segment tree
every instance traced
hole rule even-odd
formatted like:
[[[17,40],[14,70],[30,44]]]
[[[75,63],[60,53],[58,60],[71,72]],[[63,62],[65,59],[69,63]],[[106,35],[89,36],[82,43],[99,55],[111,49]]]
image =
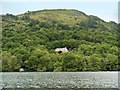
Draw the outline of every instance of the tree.
[[[3,51],[2,54],[2,71],[19,71],[20,67],[20,63],[17,59],[16,56],[12,55],[10,55],[12,54],[6,51]]]

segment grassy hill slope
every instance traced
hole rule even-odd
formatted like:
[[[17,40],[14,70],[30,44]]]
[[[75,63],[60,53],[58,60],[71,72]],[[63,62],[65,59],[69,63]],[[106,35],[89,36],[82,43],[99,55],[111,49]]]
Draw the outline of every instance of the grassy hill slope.
[[[84,13],[77,10],[57,9],[50,10],[30,11],[29,11],[23,14],[17,15],[16,16],[11,14],[2,15],[3,26],[3,30],[2,31],[3,36],[2,55],[3,66],[2,70],[5,71],[19,71],[20,68],[25,68],[26,71],[89,71],[118,70],[118,63],[119,65],[118,58],[118,24],[114,22],[106,22],[96,16],[91,15],[89,16]],[[55,51],[56,48],[61,48],[63,47],[67,47],[69,51],[69,52],[61,55],[56,52]]]

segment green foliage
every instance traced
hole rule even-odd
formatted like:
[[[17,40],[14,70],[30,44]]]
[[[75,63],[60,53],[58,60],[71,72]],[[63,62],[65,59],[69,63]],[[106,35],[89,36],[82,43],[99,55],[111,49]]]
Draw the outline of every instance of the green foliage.
[[[88,16],[85,14],[79,11],[75,10],[57,9],[59,10],[45,10],[30,12],[16,16],[11,14],[2,15],[3,28],[2,33],[3,37],[2,38],[3,43],[2,46],[2,71],[19,71],[20,67],[25,68],[26,71],[52,72],[56,72],[67,71],[71,72],[80,71],[105,71],[120,70],[118,66],[120,63],[118,60],[119,56],[118,57],[119,53],[118,37],[119,33],[118,24],[114,22],[106,22],[102,20],[95,16]],[[68,53],[60,54],[59,54],[54,50],[57,48],[64,48],[62,47],[67,47],[69,51]]]
[[[2,63],[3,67],[2,65],[2,71],[19,71],[20,66],[20,62],[18,61],[16,56],[12,55],[10,55],[12,54],[6,51],[3,51],[2,54]]]

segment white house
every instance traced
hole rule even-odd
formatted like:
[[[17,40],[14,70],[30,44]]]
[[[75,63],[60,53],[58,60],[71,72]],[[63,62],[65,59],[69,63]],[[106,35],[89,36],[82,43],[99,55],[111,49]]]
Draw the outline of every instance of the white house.
[[[68,50],[65,46],[65,48],[56,48],[55,51],[59,53],[59,54],[68,52]]]
[[[20,68],[19,70],[20,72],[24,72],[24,68]]]

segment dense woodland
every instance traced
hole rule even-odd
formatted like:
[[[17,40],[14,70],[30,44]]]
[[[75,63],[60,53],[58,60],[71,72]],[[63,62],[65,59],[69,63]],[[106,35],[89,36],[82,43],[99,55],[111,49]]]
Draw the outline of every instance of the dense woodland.
[[[18,15],[14,15],[10,14],[2,15],[2,55],[2,71],[19,71],[20,68],[24,68],[26,72],[27,71],[49,72],[62,72],[60,71],[67,72],[88,71],[115,71],[120,70],[117,65],[120,65],[120,63],[118,60],[119,56],[118,48],[120,44],[118,44],[118,40],[119,33],[118,24],[112,21],[110,22],[106,22],[102,20],[96,16],[90,15],[89,16],[82,12],[75,10],[57,9],[55,10],[47,10],[33,11],[29,11],[23,14]],[[63,47],[67,47],[69,51],[68,53],[59,54],[54,50],[57,48],[65,48]]]

